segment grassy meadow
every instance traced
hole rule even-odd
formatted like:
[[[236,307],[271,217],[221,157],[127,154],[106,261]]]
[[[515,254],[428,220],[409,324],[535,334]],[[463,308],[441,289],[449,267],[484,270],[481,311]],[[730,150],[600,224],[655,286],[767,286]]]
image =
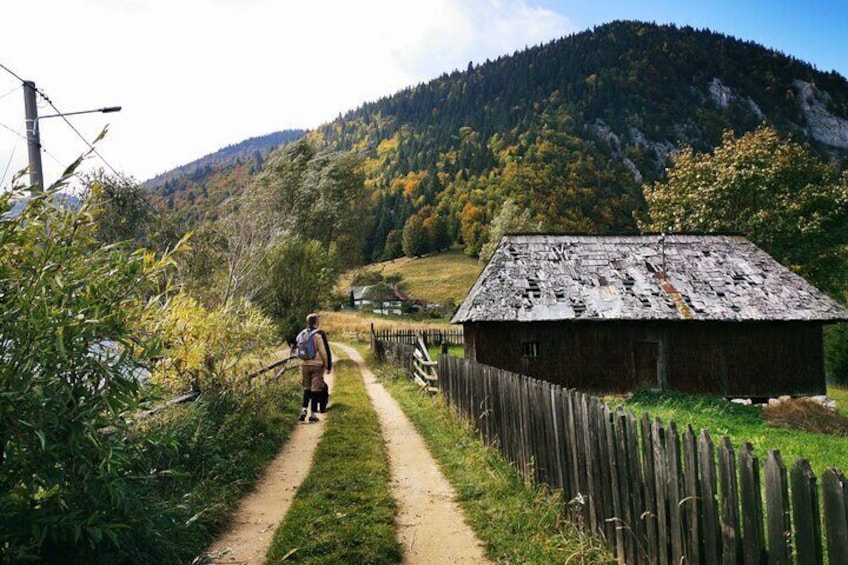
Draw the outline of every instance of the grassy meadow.
[[[689,395],[672,391],[654,392],[640,391],[622,402],[626,410],[633,410],[638,418],[645,412],[665,423],[675,421],[681,434],[690,424],[696,432],[706,429],[716,445],[723,436],[728,436],[737,450],[745,442],[751,443],[759,459],[764,463],[770,449],[778,449],[786,466],[791,466],[797,458],[807,458],[818,477],[828,467],[848,468],[848,435],[831,434],[808,431],[816,416],[809,413],[792,416],[792,425],[808,429],[789,429],[775,426],[766,416],[767,412],[762,406],[746,406],[735,404],[721,398],[704,395]],[[834,394],[843,400],[839,405],[844,416],[848,402],[848,393],[843,389],[831,388],[828,394]]]
[[[483,268],[483,264],[477,259],[467,256],[458,247],[442,253],[413,258],[405,257],[370,265],[347,273],[341,280],[337,289],[341,293],[349,293],[354,276],[361,270],[380,273],[384,276],[400,274],[405,291],[410,297],[440,304],[454,303],[458,305],[463,300]]]

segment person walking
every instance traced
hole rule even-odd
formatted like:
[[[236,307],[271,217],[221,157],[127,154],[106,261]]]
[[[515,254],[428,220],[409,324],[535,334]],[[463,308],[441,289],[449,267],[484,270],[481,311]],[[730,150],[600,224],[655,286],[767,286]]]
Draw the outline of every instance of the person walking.
[[[324,404],[320,403],[322,392],[325,386],[324,374],[332,372],[332,356],[325,332],[319,329],[320,321],[319,315],[311,312],[306,319],[307,327],[298,334],[296,345],[297,356],[300,360],[303,392],[302,409],[299,417],[299,421],[305,421],[307,417],[307,409],[311,403],[311,414],[308,419],[309,422],[318,422],[319,408],[325,408]]]

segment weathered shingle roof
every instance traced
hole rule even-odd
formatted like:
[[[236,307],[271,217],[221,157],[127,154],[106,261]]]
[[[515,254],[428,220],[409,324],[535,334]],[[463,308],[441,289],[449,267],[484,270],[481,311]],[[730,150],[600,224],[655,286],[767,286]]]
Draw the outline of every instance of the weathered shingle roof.
[[[604,319],[609,320],[720,320],[724,321],[775,320],[848,321],[848,311],[741,236],[719,235],[609,236],[511,235],[504,238],[453,318],[452,323],[487,321],[539,321]]]

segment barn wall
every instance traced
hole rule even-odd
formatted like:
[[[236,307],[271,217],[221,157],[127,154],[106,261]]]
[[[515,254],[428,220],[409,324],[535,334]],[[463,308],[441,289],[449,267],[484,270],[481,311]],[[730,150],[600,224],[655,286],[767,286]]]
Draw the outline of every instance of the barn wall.
[[[687,392],[704,392],[721,396],[758,397],[773,397],[786,394],[797,395],[824,394],[825,388],[821,325],[816,323],[771,322],[767,323],[693,323],[641,322],[589,323],[550,322],[546,323],[485,323],[465,325],[466,356],[479,362],[581,390],[618,393],[632,391],[638,386],[671,388]]]
[[[482,363],[556,383],[563,386],[595,391],[625,392],[634,388],[632,380],[633,368],[633,356],[630,344],[635,338],[645,334],[645,327],[639,328],[632,325],[626,329],[596,323],[576,324],[554,322],[526,324],[516,323],[465,324],[464,328],[466,343],[466,356]],[[537,343],[538,356],[533,357],[525,355],[527,344]],[[627,343],[627,347],[622,346],[623,341]]]
[[[825,394],[826,390],[823,352],[822,325],[811,323],[758,324],[756,332],[744,332],[738,327],[731,341],[733,347],[727,347],[726,363],[727,367],[727,396],[776,396],[780,394],[798,395]]]

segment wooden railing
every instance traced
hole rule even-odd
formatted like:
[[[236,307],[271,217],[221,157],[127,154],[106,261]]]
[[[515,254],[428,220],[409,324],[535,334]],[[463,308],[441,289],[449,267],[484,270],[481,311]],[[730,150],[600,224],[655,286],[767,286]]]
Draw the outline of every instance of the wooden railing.
[[[752,563],[848,564],[848,481],[839,469],[826,469],[819,485],[808,461],[800,459],[788,470],[776,449],[769,451],[761,474],[761,464],[750,444],[743,444],[737,453],[726,436],[716,446],[706,431],[695,432],[690,426],[682,431],[672,422],[665,426],[658,420],[612,408],[595,398],[542,381],[477,364],[472,361],[443,355],[438,359],[441,388],[446,401],[477,427],[483,441],[495,445],[526,476],[563,491],[571,520],[603,535],[620,563],[678,564],[683,563]]]

